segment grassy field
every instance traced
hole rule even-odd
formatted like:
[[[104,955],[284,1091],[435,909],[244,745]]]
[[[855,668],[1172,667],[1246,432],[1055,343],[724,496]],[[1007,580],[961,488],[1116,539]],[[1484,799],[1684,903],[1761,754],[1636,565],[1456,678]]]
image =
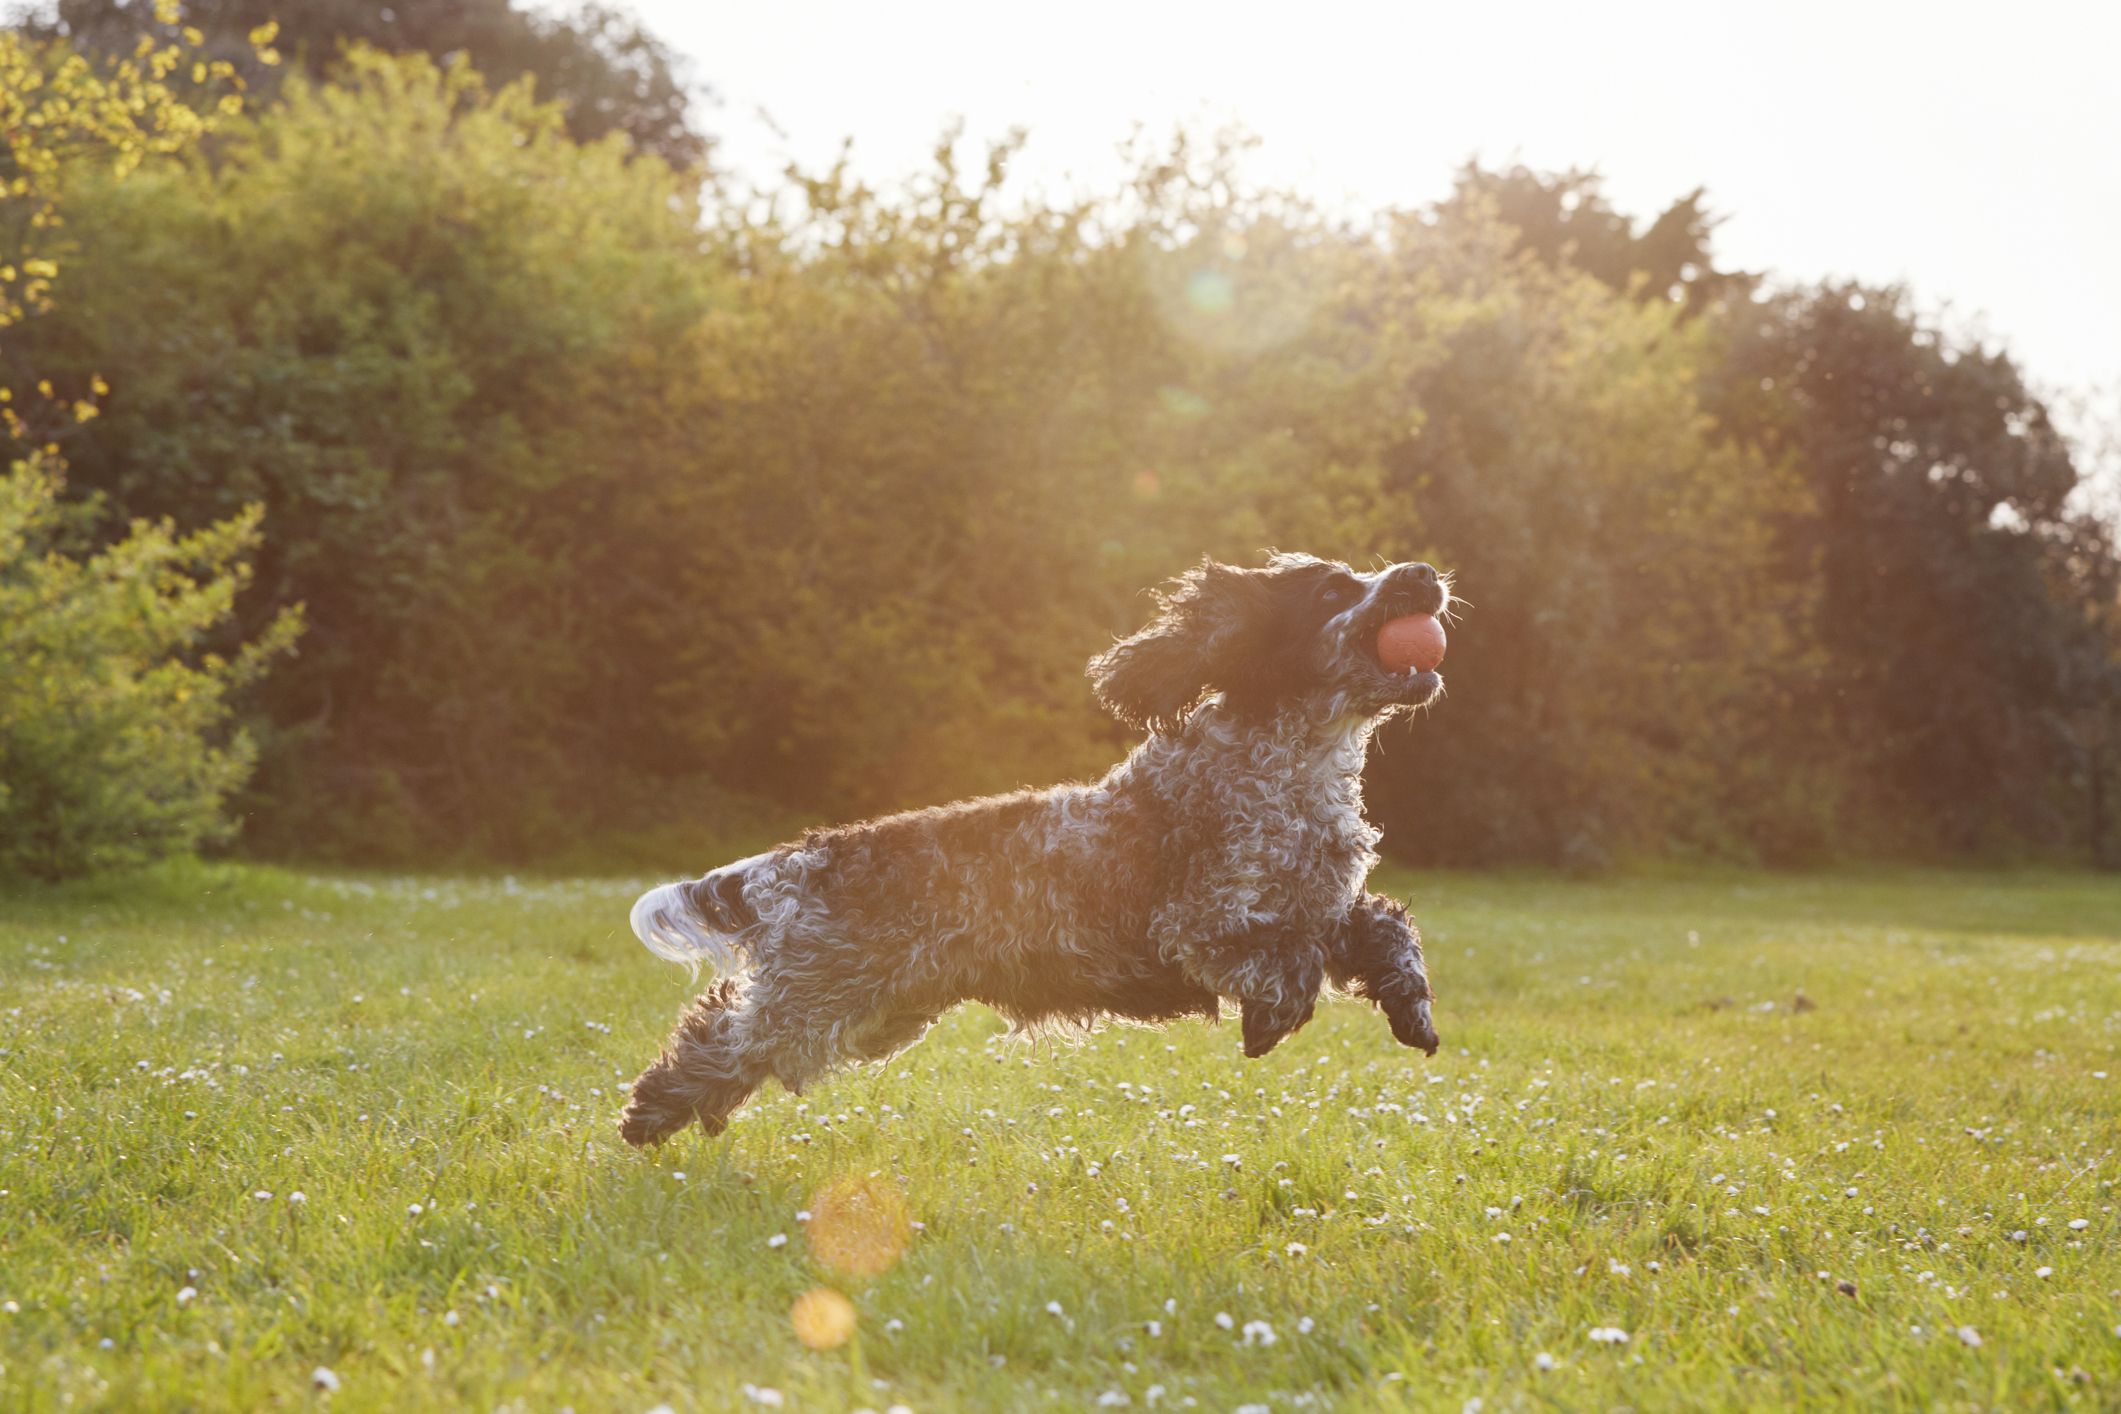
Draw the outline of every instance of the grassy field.
[[[0,895],[0,1407],[678,1409],[1334,1408],[1885,1407],[2121,1407],[2121,881],[2072,876],[1727,877],[1603,882],[1385,874],[1426,924],[1447,1047],[1433,1062],[1397,1047],[1369,1008],[1340,1002],[1265,1061],[1241,1061],[1235,1025],[1108,1030],[1078,1042],[1010,1041],[990,1013],[962,1011],[886,1070],[848,1074],[800,1099],[773,1090],[718,1143],[691,1135],[645,1158],[614,1138],[622,1091],[684,999],[684,980],[623,933],[638,883],[331,877],[230,867],[180,869],[121,884]],[[874,1276],[836,1269],[847,1183],[906,1208],[904,1253]],[[816,1286],[843,1291],[859,1316],[852,1342],[820,1353],[797,1340],[790,1306]]]

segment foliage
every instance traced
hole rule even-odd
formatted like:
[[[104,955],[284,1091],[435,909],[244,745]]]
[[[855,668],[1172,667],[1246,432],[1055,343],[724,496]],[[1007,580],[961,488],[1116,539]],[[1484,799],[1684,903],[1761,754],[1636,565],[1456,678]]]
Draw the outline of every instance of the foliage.
[[[1741,787],[1719,803],[1753,817],[1745,832],[1770,857],[1817,856],[1858,837],[1872,849],[1977,853],[2087,841],[2091,857],[2104,859],[2109,831],[2104,800],[2121,782],[2110,744],[2121,737],[2121,564],[2112,521],[2097,519],[2084,492],[2090,471],[2006,354],[1952,336],[1917,313],[1906,290],[1839,284],[1768,294],[1756,277],[1716,269],[1699,192],[1672,206],[1642,234],[1603,201],[1595,176],[1468,169],[1440,214],[1446,222],[1497,212],[1517,233],[1516,247],[1551,267],[1584,269],[1616,291],[1708,313],[1713,333],[1693,358],[1719,438],[1754,451],[1803,485],[1803,497],[1756,520],[1772,538],[1765,583],[1808,587],[1788,603],[1803,651],[1777,654],[1773,672],[1776,727],[1725,758]]]
[[[273,833],[326,848],[336,822],[379,845],[443,838],[501,848],[552,825],[562,797],[618,752],[647,751],[670,733],[642,727],[657,658],[685,628],[671,616],[668,516],[657,483],[681,481],[715,270],[700,258],[695,212],[664,164],[630,160],[621,139],[579,148],[523,82],[490,94],[471,70],[355,52],[343,85],[319,88],[297,76],[267,119],[230,128],[212,164],[161,172],[84,194],[83,256],[108,276],[56,318],[47,358],[92,360],[123,393],[75,446],[79,482],[135,513],[220,517],[253,500],[268,507],[274,534],[259,565],[258,610],[306,601],[311,629],[302,660],[264,690],[282,741],[263,782]]]
[[[1846,744],[1838,767],[1864,819],[1894,823],[1917,841],[1967,853],[2005,849],[2010,841],[2063,842],[2082,830],[2069,782],[2080,767],[2081,720],[2121,704],[2121,641],[2112,632],[2121,570],[2111,529],[2072,506],[2080,476],[2070,448],[2006,354],[1953,340],[1915,316],[1905,291],[1834,285],[1751,303],[1730,315],[1713,401],[1733,435],[1789,462],[1809,486],[1811,511],[1783,527],[1783,572],[1816,576],[1827,612],[1813,626],[1823,657],[1804,713],[1825,740]]]
[[[423,53],[442,63],[463,62],[500,84],[531,75],[541,97],[564,103],[569,133],[585,142],[615,131],[682,170],[705,165],[709,143],[692,127],[688,109],[695,94],[680,57],[645,29],[623,6],[588,3],[567,11],[521,8],[516,0],[306,0],[188,0],[183,11],[210,50],[239,66],[245,78],[267,98],[275,94],[280,71],[251,54],[248,37],[265,26],[276,29],[275,50],[287,54],[296,70],[318,79],[338,74],[343,47],[356,44],[392,53]],[[30,27],[39,35],[68,38],[86,54],[129,49],[154,0],[52,0]]]
[[[627,881],[300,875],[251,867],[198,867],[0,896],[0,952],[16,962],[0,1024],[0,1301],[0,1406],[39,1413],[75,1404],[205,1411],[314,1408],[313,1370],[334,1372],[340,1408],[747,1409],[744,1385],[781,1391],[788,1409],[990,1410],[1184,1407],[1351,1409],[1844,1409],[2056,1406],[2121,1386],[2113,1117],[2121,988],[2121,881],[2066,874],[1740,875],[1582,882],[1385,872],[1379,886],[1414,894],[1438,980],[1446,1047],[1433,1061],[1396,1046],[1371,1007],[1338,1001],[1269,1058],[1242,1060],[1234,1026],[1113,1027],[1073,1043],[1011,1042],[991,1012],[968,1007],[888,1067],[844,1074],[794,1097],[772,1088],[718,1141],[688,1133],[651,1158],[625,1150],[613,1132],[625,1082],[657,1050],[686,982],[624,935]],[[852,1280],[818,1260],[821,1192],[850,1178],[898,1189],[919,1229],[896,1267]],[[841,1289],[857,1312],[855,1344],[820,1353],[798,1343],[790,1307],[814,1287]]]
[[[98,550],[69,555],[85,517],[58,501],[65,468],[57,440],[95,417],[111,387],[90,367],[59,375],[34,355],[52,313],[74,190],[87,172],[112,183],[191,150],[241,106],[231,65],[202,56],[198,32],[176,27],[176,6],[163,2],[148,17],[164,34],[143,33],[127,56],[98,65],[67,49],[0,32],[0,175],[5,175],[5,228],[0,238],[0,329],[9,331],[7,374],[34,397],[0,383],[0,429],[17,445],[42,443],[0,478],[0,766],[0,874],[53,878],[180,853],[230,832],[221,808],[250,775],[255,753],[248,735],[229,730],[230,696],[293,642],[300,614],[290,606],[273,613],[230,656],[204,650],[201,641],[231,617],[259,538],[255,506],[186,536],[167,522],[133,521]]]
[[[239,81],[230,62],[205,57],[198,30],[179,27],[176,0],[156,0],[120,55],[100,65],[65,45],[42,42],[20,29],[0,30],[0,249],[0,331],[52,309],[65,223],[63,198],[69,177],[89,169],[122,179],[145,162],[190,151],[219,121],[240,111]],[[30,379],[55,416],[44,419],[14,385],[23,370],[11,356],[0,391],[0,429],[17,442],[95,414],[91,396],[62,397],[46,380]],[[257,38],[269,45],[268,30]]]
[[[229,616],[259,539],[256,510],[181,537],[169,523],[136,522],[118,542],[78,559],[61,552],[69,518],[58,502],[59,477],[44,457],[16,462],[0,485],[0,689],[0,874],[50,879],[177,854],[228,833],[221,806],[249,775],[255,752],[247,735],[227,732],[231,691],[256,677],[271,657],[292,645],[300,616],[284,610],[232,658],[195,650],[202,637]]]
[[[1754,288],[1757,276],[1716,268],[1710,240],[1717,221],[1707,210],[1705,189],[1698,189],[1675,201],[1638,233],[1632,220],[1609,205],[1595,172],[1540,173],[1519,165],[1495,171],[1470,162],[1460,171],[1451,196],[1438,206],[1439,220],[1494,219],[1514,232],[1513,248],[1552,266],[1578,269],[1617,291],[1645,299],[1681,301],[1689,312],[1699,312]]]
[[[1698,192],[1639,231],[1584,174],[1467,173],[1437,208],[1345,220],[1241,180],[1237,152],[1177,142],[1110,195],[1047,201],[1015,190],[1008,142],[974,160],[946,137],[927,176],[886,196],[838,169],[797,174],[754,202],[696,186],[615,136],[584,144],[526,82],[491,89],[468,67],[354,48],[320,82],[294,74],[275,106],[229,126],[200,158],[117,182],[84,171],[73,186],[81,286],[17,344],[61,388],[106,375],[119,393],[69,440],[76,483],[122,514],[218,521],[260,502],[273,526],[234,634],[299,601],[311,615],[304,658],[271,680],[251,842],[271,851],[397,858],[442,848],[519,859],[677,820],[724,835],[752,811],[841,816],[1101,770],[1127,743],[1083,689],[1083,660],[1141,619],[1145,588],[1208,553],[1242,560],[1273,544],[1357,559],[1427,557],[1457,571],[1468,610],[1450,657],[1451,702],[1384,741],[1371,799],[1394,847],[1434,859],[1581,864],[1670,851],[1791,861],[1856,847],[1920,854],[2079,849],[2102,808],[2116,636],[2113,539],[2067,506],[2079,470],[2006,359],[1955,345],[1883,296],[1844,330],[1845,290],[1765,295],[1758,279],[1717,268]],[[1902,457],[1953,473],[1900,475]]]
[[[1476,227],[1469,258],[1451,253],[1469,238],[1410,222],[1416,257],[1477,303],[1440,362],[1409,388],[1403,402],[1435,411],[1390,454],[1383,504],[1410,507],[1408,546],[1432,545],[1469,602],[1446,680],[1480,684],[1478,704],[1450,700],[1411,730],[1384,739],[1375,804],[1391,836],[1414,857],[1459,860],[1530,857],[1585,866],[1675,846],[1724,851],[1761,842],[1783,827],[1791,802],[1757,754],[1781,710],[1786,672],[1803,657],[1807,585],[1773,577],[1769,527],[1800,493],[1778,466],[1718,441],[1693,392],[1705,331],[1681,323],[1677,305],[1617,301],[1582,273],[1547,270],[1513,254],[1510,228]]]

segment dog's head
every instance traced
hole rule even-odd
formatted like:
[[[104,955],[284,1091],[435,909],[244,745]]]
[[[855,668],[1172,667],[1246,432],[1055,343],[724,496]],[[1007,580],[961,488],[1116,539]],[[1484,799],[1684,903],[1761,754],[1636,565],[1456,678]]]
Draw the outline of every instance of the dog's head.
[[[1371,573],[1302,555],[1279,554],[1258,570],[1205,561],[1158,593],[1159,613],[1147,627],[1092,659],[1087,670],[1100,701],[1120,719],[1140,729],[1171,732],[1208,693],[1219,692],[1234,711],[1265,717],[1293,707],[1323,718],[1381,715],[1395,708],[1425,706],[1441,691],[1442,679],[1435,671],[1395,672],[1382,666],[1375,647],[1381,625],[1400,615],[1441,613],[1451,602],[1447,579],[1426,563],[1399,563]]]

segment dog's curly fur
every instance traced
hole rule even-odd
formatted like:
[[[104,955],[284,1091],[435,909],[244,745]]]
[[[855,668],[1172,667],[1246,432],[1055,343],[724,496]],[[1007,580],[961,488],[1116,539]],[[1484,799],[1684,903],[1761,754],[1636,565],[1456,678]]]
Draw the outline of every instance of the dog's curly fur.
[[[658,1142],[696,1121],[713,1135],[769,1075],[795,1091],[840,1062],[884,1058],[916,1041],[940,1014],[964,1000],[984,1001],[1021,1026],[1112,1016],[1146,1022],[1216,1014],[1224,997],[1239,1003],[1245,1055],[1261,1056],[1307,1021],[1326,981],[1376,1003],[1401,1042],[1434,1054],[1431,996],[1418,935],[1399,902],[1363,891],[1379,836],[1363,816],[1359,778],[1371,733],[1387,715],[1434,701],[1443,686],[1436,672],[1390,672],[1375,657],[1376,629],[1395,615],[1444,611],[1450,590],[1432,566],[1402,563],[1370,574],[1305,556],[1277,555],[1259,570],[1205,562],[1167,587],[1151,624],[1089,662],[1098,699],[1147,738],[1100,781],[976,800],[811,832],[778,848],[643,895],[632,911],[633,930],[658,954],[723,974],[684,1014],[661,1057],[638,1077],[620,1131],[634,1145]]]

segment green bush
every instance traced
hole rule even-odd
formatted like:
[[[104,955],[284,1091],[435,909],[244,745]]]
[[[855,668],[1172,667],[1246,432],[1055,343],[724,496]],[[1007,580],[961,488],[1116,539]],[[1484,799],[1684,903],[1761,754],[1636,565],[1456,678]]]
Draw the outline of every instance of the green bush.
[[[102,416],[69,434],[72,483],[127,513],[203,524],[263,504],[271,531],[256,564],[260,605],[306,604],[304,653],[259,690],[273,728],[255,796],[251,841],[263,849],[373,855],[436,846],[512,854],[570,838],[599,784],[672,756],[646,712],[654,673],[692,611],[669,593],[689,524],[676,506],[696,473],[716,385],[698,351],[720,277],[702,255],[698,207],[684,180],[615,137],[584,147],[569,140],[560,109],[534,101],[525,83],[490,93],[471,70],[352,52],[337,87],[290,81],[280,106],[231,124],[210,159],[77,186],[70,215],[79,278],[64,305],[40,325],[37,357],[60,384],[100,373],[115,390]]]
[[[291,644],[299,630],[299,613],[283,610],[232,659],[195,650],[203,636],[229,618],[259,538],[256,509],[188,535],[166,523],[135,522],[123,540],[78,558],[62,552],[71,516],[59,503],[60,475],[47,457],[16,461],[0,484],[0,746],[0,875],[54,879],[183,852],[227,832],[222,803],[247,779],[256,753],[247,735],[229,729],[230,693]]]
[[[251,617],[306,604],[304,656],[259,692],[261,765],[246,799],[254,850],[339,858],[540,857],[631,828],[727,837],[749,808],[833,818],[1100,770],[1126,746],[1082,684],[1083,660],[1142,620],[1145,587],[1208,554],[1242,560],[1271,545],[1351,558],[1428,558],[1457,570],[1468,612],[1450,653],[1451,703],[1380,743],[1370,803],[1395,847],[1436,863],[1578,863],[1673,852],[1783,860],[1862,851],[2057,847],[2102,810],[2096,715],[2113,695],[2116,557],[2109,533],[2069,512],[2076,468],[2006,361],[1973,358],[1884,299],[1831,290],[1756,301],[1754,278],[1714,268],[1698,196],[1640,230],[1601,203],[1589,178],[1469,174],[1447,203],[1346,219],[1240,181],[1233,152],[1174,146],[1104,198],[1040,199],[1009,183],[1010,144],[973,163],[946,141],[926,174],[883,194],[838,169],[791,175],[755,200],[609,138],[585,144],[523,83],[492,89],[468,67],[355,50],[192,153],[115,182],[95,166],[66,167],[66,298],[10,335],[10,349],[69,400],[106,378],[114,394],[64,431],[73,484],[121,513],[202,525],[266,507]]]

